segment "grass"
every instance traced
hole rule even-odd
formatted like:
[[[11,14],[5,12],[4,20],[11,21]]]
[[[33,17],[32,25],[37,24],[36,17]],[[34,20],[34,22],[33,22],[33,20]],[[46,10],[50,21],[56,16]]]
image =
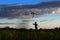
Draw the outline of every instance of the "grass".
[[[50,29],[42,29],[36,30],[28,29],[30,30],[24,29],[19,29],[7,28],[2,28],[4,29],[0,28],[0,40],[60,40],[60,28]]]

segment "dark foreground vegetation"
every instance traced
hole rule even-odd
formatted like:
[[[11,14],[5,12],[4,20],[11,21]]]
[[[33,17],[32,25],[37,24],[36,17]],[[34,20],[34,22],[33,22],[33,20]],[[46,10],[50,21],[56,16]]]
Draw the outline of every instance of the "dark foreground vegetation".
[[[8,28],[2,28],[4,29],[0,28],[0,40],[60,40],[60,28],[50,29],[42,29],[36,30],[28,29],[30,30],[24,29],[16,29],[10,28],[6,27]]]

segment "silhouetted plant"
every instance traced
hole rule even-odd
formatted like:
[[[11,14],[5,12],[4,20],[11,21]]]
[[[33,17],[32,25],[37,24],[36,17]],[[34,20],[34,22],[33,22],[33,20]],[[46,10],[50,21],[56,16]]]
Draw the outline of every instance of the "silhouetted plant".
[[[56,27],[55,30],[56,30],[60,29]]]

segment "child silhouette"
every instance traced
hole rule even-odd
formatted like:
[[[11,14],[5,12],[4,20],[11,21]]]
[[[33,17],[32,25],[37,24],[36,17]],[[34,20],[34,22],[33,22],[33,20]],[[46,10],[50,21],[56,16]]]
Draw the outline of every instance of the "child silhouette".
[[[37,27],[38,25],[36,21],[35,22],[33,25],[35,25],[35,30],[39,29]]]

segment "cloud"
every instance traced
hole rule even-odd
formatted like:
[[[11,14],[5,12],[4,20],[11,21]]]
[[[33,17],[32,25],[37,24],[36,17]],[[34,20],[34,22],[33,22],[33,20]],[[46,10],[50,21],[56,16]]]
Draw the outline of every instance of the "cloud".
[[[5,24],[15,24],[13,23],[0,23],[0,25]]]
[[[51,18],[53,19],[45,20],[39,21],[42,22],[50,21],[50,22],[55,20],[55,18]]]
[[[45,22],[49,20],[43,20],[39,22]]]
[[[60,0],[56,0],[56,1],[60,1]]]
[[[8,8],[4,8],[3,6],[3,9],[0,9],[0,18],[6,18],[10,19],[15,18],[24,17],[29,18],[29,16],[32,16],[31,11],[33,11],[37,13],[38,11],[39,13],[39,9],[32,9],[34,10],[30,9],[15,9],[11,8],[13,9]]]
[[[60,11],[59,7],[58,9],[53,9],[54,8],[48,9],[50,8],[46,9],[42,9],[34,8],[32,9],[18,9],[20,10],[12,9],[8,9],[0,10],[0,18],[6,18],[10,19],[17,18],[30,18],[32,16],[31,11],[35,12],[36,14],[35,13],[36,18],[39,14],[39,16],[42,15],[46,14],[48,11],[48,15],[49,13],[53,14],[56,10],[59,10],[56,12],[60,12],[59,9]],[[37,16],[36,17],[36,15],[37,15]]]
[[[53,9],[46,9],[45,11],[45,8],[51,8],[60,7],[60,1],[56,1],[52,2],[44,2],[34,5],[17,5],[13,4],[7,5],[0,5],[0,18],[9,18],[9,19],[21,17],[22,13],[26,18],[27,15],[31,16],[28,14],[32,11],[36,13],[36,15],[43,15],[47,12],[50,13],[48,12],[53,13],[55,13],[53,12],[57,10]],[[60,12],[59,9],[58,11]],[[51,12],[51,10],[52,10],[52,11]]]
[[[60,7],[60,1],[50,1],[46,2],[42,2],[34,5],[16,5],[12,4],[8,5],[2,5],[6,7],[4,8],[11,9],[24,9],[35,8],[45,8],[56,7]]]
[[[0,10],[0,18],[17,18],[15,17],[19,16],[19,11],[18,10],[14,10],[10,9],[12,10],[2,9],[4,10]]]

